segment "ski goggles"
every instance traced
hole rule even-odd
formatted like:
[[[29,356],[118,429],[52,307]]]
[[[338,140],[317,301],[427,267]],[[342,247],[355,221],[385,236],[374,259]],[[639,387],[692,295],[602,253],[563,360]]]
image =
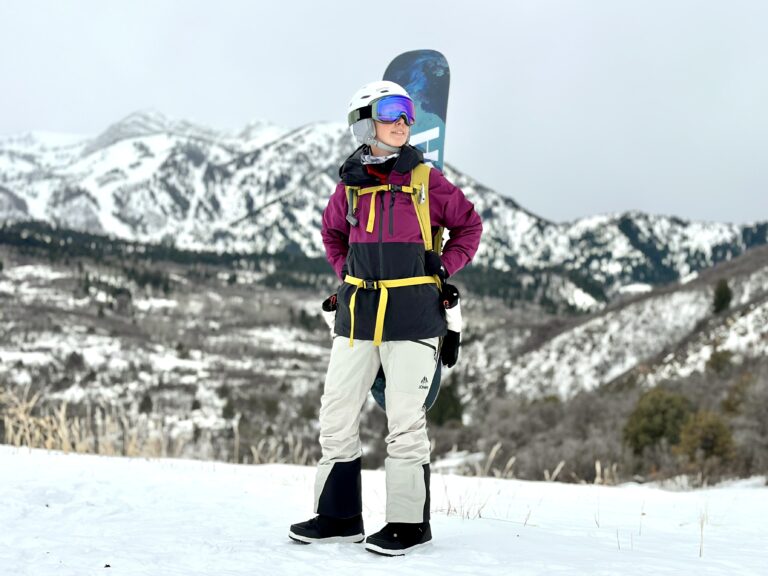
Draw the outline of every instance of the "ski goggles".
[[[348,119],[350,126],[361,119],[371,118],[376,121],[386,123],[393,123],[398,121],[402,116],[408,126],[412,126],[415,122],[415,109],[413,101],[406,96],[398,95],[389,95],[374,100],[370,105],[354,111],[350,112]]]

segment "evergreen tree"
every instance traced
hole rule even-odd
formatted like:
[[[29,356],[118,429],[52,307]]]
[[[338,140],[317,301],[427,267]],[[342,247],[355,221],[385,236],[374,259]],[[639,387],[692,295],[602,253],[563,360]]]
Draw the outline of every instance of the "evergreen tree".
[[[146,391],[140,403],[139,408],[139,412],[147,414],[151,413],[153,408],[153,403],[151,397]]]
[[[690,402],[682,395],[670,392],[660,388],[654,388],[642,395],[624,427],[624,437],[625,441],[637,455],[642,454],[644,449],[658,444],[663,438],[670,446],[679,443],[681,429],[687,420],[691,410]]]
[[[431,409],[427,414],[427,418],[430,423],[440,426],[452,421],[460,425],[462,421],[463,409],[456,387],[453,383],[444,382],[441,386],[440,391],[434,404]]]
[[[686,454],[693,462],[699,454],[705,459],[717,457],[725,461],[733,455],[734,444],[731,431],[724,419],[717,414],[710,412],[698,412],[687,420],[680,433],[680,439],[679,452]]]
[[[728,285],[727,281],[725,279],[721,279],[717,284],[715,289],[714,296],[713,309],[715,314],[719,314],[729,308],[733,295],[731,290]]]

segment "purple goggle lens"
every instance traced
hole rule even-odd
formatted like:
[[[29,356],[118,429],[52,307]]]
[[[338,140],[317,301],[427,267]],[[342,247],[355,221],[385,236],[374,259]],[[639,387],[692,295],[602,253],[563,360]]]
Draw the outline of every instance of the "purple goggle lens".
[[[405,96],[397,95],[390,95],[378,99],[372,103],[372,118],[380,122],[389,123],[396,122],[400,117],[404,117],[406,124],[412,126],[415,122],[415,112],[414,105],[411,99]]]

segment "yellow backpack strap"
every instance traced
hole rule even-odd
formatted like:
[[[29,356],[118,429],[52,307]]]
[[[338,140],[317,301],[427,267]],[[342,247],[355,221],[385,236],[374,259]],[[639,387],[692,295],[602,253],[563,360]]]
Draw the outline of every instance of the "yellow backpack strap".
[[[347,196],[348,209],[346,219],[350,224],[352,226],[357,226],[359,222],[355,215],[357,207],[358,194],[360,189],[354,186],[345,186],[345,189]]]
[[[385,191],[389,190],[390,186],[389,184],[382,184],[384,185],[370,186],[372,187],[359,188],[358,195],[374,194],[380,191]]]
[[[411,197],[415,208],[426,250],[432,250],[433,246],[433,239],[431,231],[431,224],[429,204],[429,179],[431,167],[423,163],[419,163],[411,172],[411,187],[414,191]]]
[[[375,204],[377,192],[389,190],[389,185],[387,184],[358,189],[358,195],[372,194],[370,205],[367,225],[365,230],[369,233],[372,233],[375,221]]]
[[[411,185],[414,190],[412,197],[425,246],[425,250],[436,252],[439,256],[442,252],[444,227],[440,227],[436,228],[433,235],[429,204],[429,179],[431,167],[422,163],[417,166],[412,172],[411,177]],[[438,289],[442,289],[442,284],[439,276],[434,276]]]
[[[443,240],[444,226],[436,228],[432,238],[432,245],[433,249],[438,255],[442,254],[443,244]]]

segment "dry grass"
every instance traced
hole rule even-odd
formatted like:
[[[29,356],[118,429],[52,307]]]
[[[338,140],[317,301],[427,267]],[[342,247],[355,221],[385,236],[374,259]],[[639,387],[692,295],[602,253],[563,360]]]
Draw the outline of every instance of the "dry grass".
[[[40,407],[40,392],[31,393],[28,385],[20,393],[8,388],[0,388],[0,419],[3,424],[0,442],[14,446],[79,453],[135,457],[181,457],[187,442],[180,438],[169,438],[164,431],[162,419],[158,416],[153,417],[143,414],[136,416],[130,415],[120,408],[111,407],[104,409],[86,404],[84,416],[74,416],[68,413],[68,404],[64,403],[51,407]],[[268,463],[286,463],[312,466],[317,463],[299,436],[290,433],[285,436],[265,438],[250,447],[250,458],[244,454],[243,463],[261,464]],[[240,462],[238,429],[235,424],[233,462]]]
[[[284,463],[308,466],[313,466],[317,463],[315,459],[311,457],[309,449],[305,447],[301,438],[290,433],[283,438],[272,437],[261,439],[255,446],[251,444],[250,448],[253,464],[276,463]]]
[[[497,442],[492,448],[484,462],[473,462],[470,464],[465,464],[457,471],[460,475],[484,477],[491,477],[508,479],[515,478],[513,467],[516,460],[515,456],[510,457],[502,467],[494,466],[494,462],[502,451],[502,442]]]
[[[456,468],[455,473],[466,476],[489,477],[504,479],[516,479],[514,468],[517,456],[510,456],[502,466],[503,459],[499,461],[499,465],[494,465],[503,450],[502,443],[498,441],[491,449],[484,461],[467,462]],[[599,459],[595,462],[595,477],[592,483],[600,485],[615,485],[619,483],[618,463],[613,463],[604,467]],[[557,481],[566,465],[566,460],[560,460],[551,473],[549,469],[543,470],[543,480],[550,482]],[[570,478],[572,482],[584,484],[589,482],[570,472]],[[452,451],[457,452],[456,445]]]
[[[67,402],[51,407],[39,407],[40,392],[31,395],[28,385],[20,394],[11,389],[0,389],[0,415],[2,419],[4,435],[2,441],[13,446],[91,454],[151,457],[178,456],[183,446],[183,442],[173,441],[169,442],[158,423],[142,414],[138,417],[129,416],[121,408],[94,409],[89,403],[84,416],[69,416]]]

